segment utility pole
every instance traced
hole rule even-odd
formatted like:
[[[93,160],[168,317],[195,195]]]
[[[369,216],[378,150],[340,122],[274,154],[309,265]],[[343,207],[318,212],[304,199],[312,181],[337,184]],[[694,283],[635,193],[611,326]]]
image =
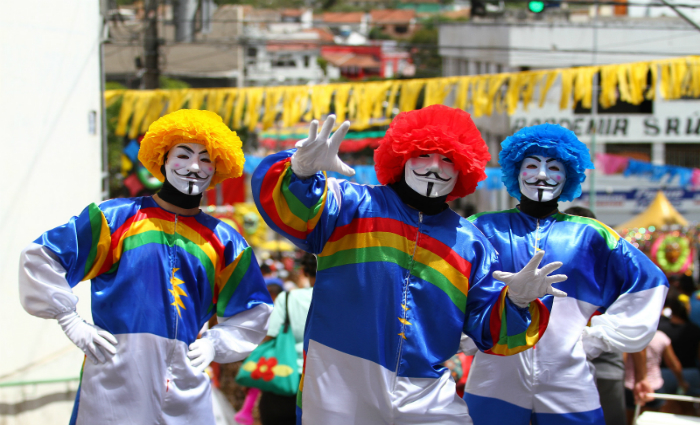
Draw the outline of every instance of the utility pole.
[[[144,5],[144,61],[145,71],[142,78],[142,87],[145,89],[157,89],[159,86],[159,78],[160,74],[159,67],[159,57],[158,24],[158,0],[145,0]]]

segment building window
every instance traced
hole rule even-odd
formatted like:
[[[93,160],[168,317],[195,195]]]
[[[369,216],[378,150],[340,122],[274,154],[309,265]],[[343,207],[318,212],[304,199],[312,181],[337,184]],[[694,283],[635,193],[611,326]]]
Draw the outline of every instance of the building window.
[[[272,67],[280,68],[285,67],[296,67],[296,63],[294,59],[289,55],[280,55],[280,56],[273,60],[272,63]]]
[[[247,56],[250,57],[257,57],[257,48],[253,47],[248,47],[247,50]]]
[[[305,55],[304,58],[304,67],[307,68],[310,66],[310,57],[309,55]]]
[[[397,34],[406,34],[408,31],[408,26],[404,25],[398,25],[394,26],[394,32]]]
[[[456,75],[469,75],[469,61],[466,59],[459,59],[458,66],[458,74]]]
[[[700,145],[695,143],[665,143],[665,164],[670,165],[693,168],[700,168]]]
[[[629,157],[640,161],[651,162],[652,147],[652,143],[605,143],[605,153]]]

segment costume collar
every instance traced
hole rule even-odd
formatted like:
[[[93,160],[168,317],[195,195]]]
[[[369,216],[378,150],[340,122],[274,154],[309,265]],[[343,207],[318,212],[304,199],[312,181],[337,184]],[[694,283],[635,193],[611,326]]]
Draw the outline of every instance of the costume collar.
[[[559,197],[547,202],[537,202],[530,199],[523,195],[522,194],[520,203],[518,206],[519,210],[526,214],[536,218],[544,218],[558,212],[558,203]]]
[[[427,215],[435,215],[440,213],[449,208],[446,202],[447,195],[433,198],[421,195],[407,185],[405,177],[402,173],[401,180],[389,185],[390,188],[394,190],[401,200],[406,204]]]
[[[196,195],[187,195],[181,192],[170,184],[170,183],[166,178],[161,189],[158,193],[159,197],[165,201],[183,209],[189,209],[199,207],[201,202],[202,194]]]

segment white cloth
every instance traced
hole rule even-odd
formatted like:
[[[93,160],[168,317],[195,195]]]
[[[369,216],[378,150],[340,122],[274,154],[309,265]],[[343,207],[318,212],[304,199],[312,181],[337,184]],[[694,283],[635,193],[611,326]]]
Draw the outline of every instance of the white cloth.
[[[456,385],[447,368],[439,379],[401,377],[373,362],[343,353],[311,340],[308,347],[307,358],[312,360],[307,363],[302,389],[304,400],[323,399],[326,403],[308,403],[304,405],[304,425],[391,425],[395,424],[408,425],[429,424],[452,425],[469,425],[473,423],[468,413],[467,405],[456,393]]]

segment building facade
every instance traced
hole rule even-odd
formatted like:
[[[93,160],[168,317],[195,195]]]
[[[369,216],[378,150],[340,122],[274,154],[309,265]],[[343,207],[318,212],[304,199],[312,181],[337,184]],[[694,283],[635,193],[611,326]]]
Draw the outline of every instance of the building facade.
[[[643,61],[691,55],[700,41],[700,33],[682,20],[668,17],[654,18],[606,17],[585,20],[578,17],[576,22],[565,19],[538,22],[507,19],[444,25],[440,27],[439,46],[445,76],[484,74]],[[535,102],[526,110],[520,105],[514,114],[480,117],[475,120],[485,137],[493,156],[497,158],[501,140],[521,128],[546,122],[559,124],[571,130],[596,153],[616,154],[658,165],[670,165],[700,169],[700,99],[663,100],[657,84],[656,98],[636,106],[620,101],[608,110],[598,106],[596,114],[577,105],[565,110],[558,109],[561,92],[560,81],[555,81],[541,109]],[[576,204],[586,205],[592,184],[596,193],[596,214],[605,222],[612,225],[620,224],[645,208],[657,190],[663,189],[676,208],[690,220],[700,220],[700,193],[689,187],[680,187],[678,179],[663,178],[657,181],[639,177],[625,177],[620,174],[605,175],[599,170],[589,177],[583,186],[584,194]],[[508,195],[492,195],[478,204],[478,211],[513,206]]]

